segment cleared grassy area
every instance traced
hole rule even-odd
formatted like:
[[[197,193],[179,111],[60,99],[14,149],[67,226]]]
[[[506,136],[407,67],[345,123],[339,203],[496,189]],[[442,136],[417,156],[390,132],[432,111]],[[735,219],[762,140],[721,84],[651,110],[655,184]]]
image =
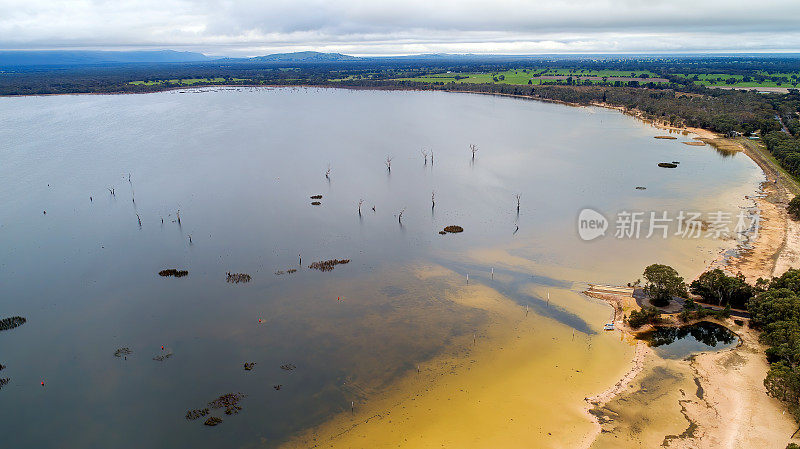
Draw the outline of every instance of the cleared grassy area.
[[[217,78],[199,78],[179,79],[161,80],[139,81],[135,81],[129,82],[129,84],[136,85],[161,85],[165,84],[178,85],[191,85],[201,83],[211,83],[218,84],[228,81],[224,78],[219,77]],[[233,78],[229,80],[235,82],[252,81],[248,79],[238,78]]]
[[[662,81],[649,79],[659,77],[655,73],[647,71],[590,70],[586,69],[518,69],[497,72],[477,73],[453,72],[395,79],[396,80],[437,83],[468,83],[477,84],[492,83],[522,85],[534,85],[564,83],[568,77],[572,77],[572,81],[589,82],[593,84],[620,81],[626,83],[634,77],[639,83],[658,82]],[[596,77],[597,79],[587,79],[583,77]],[[642,78],[643,74],[647,78]]]

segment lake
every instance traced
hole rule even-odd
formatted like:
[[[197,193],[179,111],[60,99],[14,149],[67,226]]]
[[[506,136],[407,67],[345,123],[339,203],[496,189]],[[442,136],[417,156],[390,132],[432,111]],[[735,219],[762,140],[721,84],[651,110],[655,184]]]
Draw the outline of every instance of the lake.
[[[691,137],[677,134],[678,140],[653,139],[664,132],[617,112],[482,95],[299,88],[209,88],[140,95],[100,95],[0,98],[0,286],[0,317],[23,315],[28,323],[0,333],[0,376],[11,379],[0,391],[0,417],[7,447],[68,448],[103,447],[273,447],[297,437],[300,447],[327,425],[347,424],[405,399],[415,387],[421,401],[455,381],[480,386],[486,409],[499,418],[510,410],[524,410],[537,427],[508,427],[506,434],[525,433],[530,444],[543,447],[578,436],[591,425],[580,412],[582,398],[606,389],[624,371],[632,353],[632,344],[601,328],[612,312],[606,304],[579,294],[589,282],[625,284],[637,280],[648,263],[668,263],[690,279],[732,242],[705,238],[615,239],[613,224],[605,236],[589,242],[579,239],[576,222],[580,210],[589,207],[611,219],[619,211],[740,211],[764,175],[745,155],[722,155],[710,148],[684,145]],[[224,419],[216,428],[184,417],[226,393],[244,393],[238,414],[211,408],[210,414]],[[312,261],[350,259],[327,273],[307,268]],[[228,272],[252,275],[249,283],[226,283]],[[160,269],[188,269],[182,278],[158,276]],[[399,431],[417,432],[386,422],[387,442]],[[522,402],[501,395],[521,389],[530,394]],[[461,424],[493,425],[477,413]],[[456,441],[466,430],[439,423]],[[462,225],[464,233],[439,235],[447,225]],[[657,167],[662,161],[680,161],[676,170]],[[416,413],[407,421],[439,419]],[[113,355],[119,348],[130,348],[127,358]],[[425,162],[422,149],[434,152]]]

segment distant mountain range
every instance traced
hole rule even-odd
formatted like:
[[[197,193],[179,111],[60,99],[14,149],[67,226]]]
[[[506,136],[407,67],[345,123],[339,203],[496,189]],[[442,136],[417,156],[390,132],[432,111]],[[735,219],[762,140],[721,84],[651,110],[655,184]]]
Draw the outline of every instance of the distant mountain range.
[[[358,60],[362,58],[336,53],[325,53],[310,51],[303,52],[283,53],[273,54],[262,56],[247,58],[248,61],[257,62],[327,62],[350,61]]]
[[[185,63],[221,62],[225,63],[302,64],[372,61],[416,61],[425,62],[450,61],[473,62],[479,61],[504,62],[547,59],[551,60],[585,58],[595,59],[605,57],[618,58],[622,55],[588,55],[566,54],[532,55],[462,54],[424,54],[397,56],[377,56],[359,57],[336,53],[326,53],[310,51],[287,53],[281,53],[245,58],[232,58],[210,57],[201,53],[169,50],[122,51],[49,50],[45,51],[13,51],[0,51],[0,67],[14,67],[99,65]],[[761,57],[798,57],[798,54],[762,54]],[[749,54],[726,55],[722,54],[687,55],[682,56],[756,56]],[[661,57],[665,55],[651,55]]]

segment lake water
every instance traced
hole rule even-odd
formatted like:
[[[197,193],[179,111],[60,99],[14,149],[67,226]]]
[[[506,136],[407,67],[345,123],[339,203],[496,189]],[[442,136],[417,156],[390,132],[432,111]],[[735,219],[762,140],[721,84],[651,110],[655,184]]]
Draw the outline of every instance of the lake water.
[[[726,157],[710,149],[652,138],[663,132],[615,111],[468,94],[279,88],[275,89],[203,89],[140,95],[0,98],[0,317],[23,315],[29,322],[0,334],[0,376],[11,379],[0,391],[0,417],[4,446],[21,448],[272,447],[303,430],[336,418],[394,388],[420,365],[446,352],[458,355],[490,339],[489,325],[503,325],[508,316],[457,300],[469,274],[470,288],[483,288],[509,300],[537,330],[530,337],[538,349],[525,357],[543,364],[585,366],[586,382],[577,387],[556,373],[544,392],[535,404],[549,420],[556,393],[574,390],[574,401],[608,387],[630,353],[630,345],[601,330],[611,309],[579,294],[587,282],[622,283],[635,281],[648,263],[669,263],[690,279],[730,243],[706,239],[615,239],[613,226],[605,237],[586,243],[577,236],[576,218],[588,206],[611,218],[619,211],[724,210],[735,214],[764,176],[743,154]],[[245,393],[241,412],[230,416],[210,410],[225,421],[213,429],[183,416],[230,391]],[[307,269],[310,262],[335,258],[352,260],[328,272]],[[226,272],[250,273],[251,283],[226,284]],[[157,276],[165,268],[187,269],[190,275],[176,279]],[[440,236],[437,231],[450,224],[464,226],[464,233]],[[570,336],[582,345],[568,350],[556,345]],[[661,161],[681,161],[677,170],[656,167]],[[126,360],[113,354],[123,346],[133,350]],[[433,162],[424,163],[421,149],[433,150]],[[253,371],[242,370],[243,362],[257,362]],[[308,197],[322,194],[318,207]],[[473,161],[469,144],[479,147]]]

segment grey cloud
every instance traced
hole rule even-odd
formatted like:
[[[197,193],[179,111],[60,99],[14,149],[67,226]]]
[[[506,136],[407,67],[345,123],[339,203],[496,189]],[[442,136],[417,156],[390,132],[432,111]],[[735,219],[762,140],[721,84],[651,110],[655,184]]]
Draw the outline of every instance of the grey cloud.
[[[185,48],[221,54],[260,54],[264,52],[312,49],[337,50],[360,54],[423,52],[427,51],[521,53],[568,51],[604,52],[608,51],[799,50],[800,1],[794,0],[764,0],[756,4],[744,1],[698,0],[559,0],[533,1],[439,0],[341,1],[303,0],[240,1],[226,0],[83,0],[54,2],[50,0],[0,0],[0,48],[133,48],[140,47]]]

